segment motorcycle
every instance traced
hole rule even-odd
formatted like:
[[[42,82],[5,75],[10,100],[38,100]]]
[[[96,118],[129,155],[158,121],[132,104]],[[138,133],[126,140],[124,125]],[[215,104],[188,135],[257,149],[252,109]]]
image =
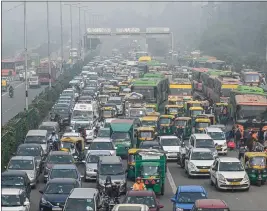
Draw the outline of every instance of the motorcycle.
[[[14,94],[13,90],[11,91],[10,89],[9,93],[9,97],[12,98],[13,98]]]

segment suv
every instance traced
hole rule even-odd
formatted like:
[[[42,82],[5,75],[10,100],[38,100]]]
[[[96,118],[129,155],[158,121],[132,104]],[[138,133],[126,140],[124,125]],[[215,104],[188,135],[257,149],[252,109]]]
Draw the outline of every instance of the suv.
[[[98,161],[97,168],[99,170],[93,170],[98,173],[97,174],[97,178],[96,182],[98,191],[99,190],[104,190],[104,186],[106,179],[107,175],[111,177],[112,182],[120,185],[120,190],[119,188],[120,193],[126,193],[127,189],[127,170],[124,169],[122,161],[120,157],[118,156],[101,156]]]
[[[208,127],[204,129],[205,133],[207,134],[213,139],[216,146],[216,149],[219,155],[220,154],[227,155],[227,145],[225,133],[223,132],[221,128],[212,127]]]
[[[100,195],[98,190],[94,188],[74,188],[69,195],[64,206],[63,207],[60,203],[59,207],[64,208],[63,211],[70,210],[99,210],[100,206]]]

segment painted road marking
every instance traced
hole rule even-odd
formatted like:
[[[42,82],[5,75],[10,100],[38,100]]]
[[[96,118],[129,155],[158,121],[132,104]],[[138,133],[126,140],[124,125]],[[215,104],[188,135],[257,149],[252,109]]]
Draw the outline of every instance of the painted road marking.
[[[23,82],[14,87],[14,89],[15,89],[25,83]],[[1,95],[2,96],[4,96],[8,94],[8,90],[7,92]]]
[[[170,172],[168,167],[167,166],[167,170],[166,174],[167,178],[169,181],[173,194],[175,194],[177,189],[177,186],[176,186],[173,178]]]

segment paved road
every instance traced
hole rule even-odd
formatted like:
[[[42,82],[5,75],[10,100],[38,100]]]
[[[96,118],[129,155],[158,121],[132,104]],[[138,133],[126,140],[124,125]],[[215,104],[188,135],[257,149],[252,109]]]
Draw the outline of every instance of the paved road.
[[[2,116],[2,125],[6,123],[12,118],[20,112],[24,110],[25,106],[25,82],[15,81],[11,83],[14,89],[14,97],[12,98],[9,97],[8,92],[6,92],[2,93],[1,97],[2,103],[1,118]],[[29,104],[31,103],[34,98],[42,92],[42,90],[47,86],[43,86],[40,88],[32,89],[28,89],[29,96],[28,98]]]
[[[266,201],[267,185],[261,187],[251,186],[249,192],[237,191],[226,191],[218,192],[215,188],[210,185],[208,178],[189,178],[185,175],[184,170],[179,167],[176,163],[172,162],[168,164],[168,175],[166,180],[165,191],[165,195],[159,197],[160,203],[165,206],[161,211],[172,211],[172,205],[169,199],[173,196],[177,186],[180,185],[202,185],[208,192],[209,198],[217,198],[225,200],[232,210],[237,211],[241,210],[246,211],[267,211]],[[36,189],[31,192],[31,211],[37,211],[39,206],[41,195],[38,191],[44,187],[43,181],[43,177],[41,177]],[[96,187],[94,182],[84,182],[82,187],[89,187],[94,188]],[[78,167],[83,175],[84,169],[82,164]],[[237,153],[231,151],[228,156],[237,156]],[[133,183],[129,181],[128,183],[128,187],[131,187]]]

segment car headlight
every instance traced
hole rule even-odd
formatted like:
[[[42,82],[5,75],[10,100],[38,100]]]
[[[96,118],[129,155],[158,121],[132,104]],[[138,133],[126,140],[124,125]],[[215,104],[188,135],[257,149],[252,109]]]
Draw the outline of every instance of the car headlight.
[[[245,181],[249,181],[249,178],[247,174],[246,173],[243,180]]]
[[[181,208],[176,208],[176,211],[183,211],[183,209]]]
[[[41,201],[42,204],[47,204],[48,203],[42,196]]]
[[[223,146],[227,146],[227,144],[228,143],[224,142]]]
[[[86,170],[88,171],[92,171],[90,172],[94,171],[94,169],[87,167]]]
[[[196,169],[196,166],[191,162],[190,162],[188,167],[191,169]]]
[[[226,180],[224,176],[222,174],[218,174],[218,180],[223,181],[225,181]]]

